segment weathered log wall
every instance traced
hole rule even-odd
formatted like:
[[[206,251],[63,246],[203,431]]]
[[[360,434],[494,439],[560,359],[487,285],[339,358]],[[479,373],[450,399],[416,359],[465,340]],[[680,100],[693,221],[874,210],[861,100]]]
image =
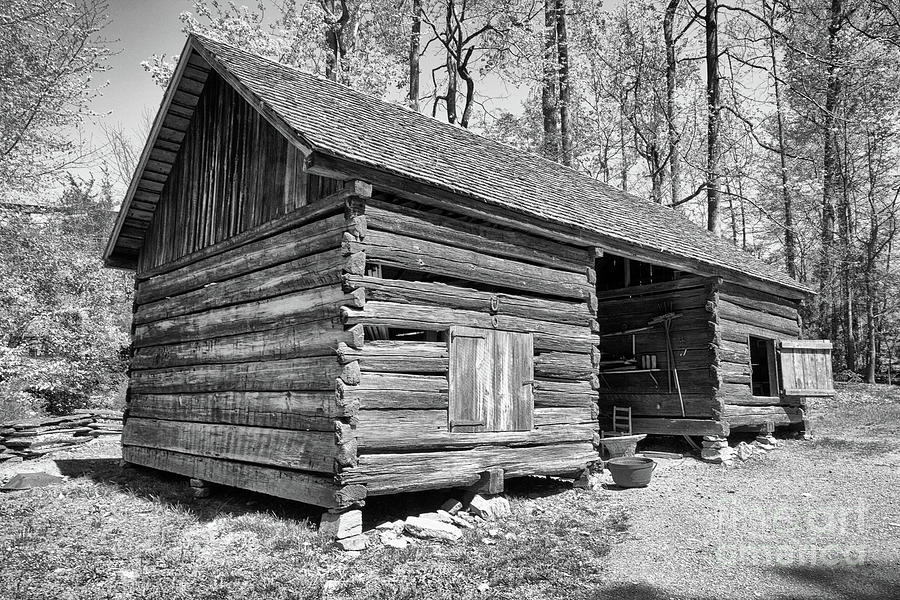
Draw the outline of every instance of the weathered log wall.
[[[448,412],[449,394],[449,349],[447,341],[405,341],[401,339],[366,340],[360,349],[342,344],[338,351],[342,363],[358,362],[360,374],[359,383],[342,385],[339,394],[343,401],[359,405],[357,433],[358,464],[340,469],[340,482],[365,485],[369,495],[473,484],[486,469],[503,468],[507,477],[531,474],[575,474],[596,458],[597,403],[594,365],[596,350],[592,256],[586,249],[450,215],[373,199],[365,205],[366,235],[349,250],[366,253],[367,273],[383,272],[384,276],[348,274],[344,278],[344,293],[366,298],[362,305],[343,304],[344,325],[374,331],[389,329],[443,332],[457,325],[534,334],[534,429],[530,431],[450,433]]]
[[[336,473],[357,463],[357,400],[342,391],[363,381],[363,328],[342,323],[343,307],[363,308],[364,293],[343,290],[343,277],[364,275],[365,259],[353,246],[365,236],[365,221],[349,209],[371,188],[355,184],[314,204],[306,205],[242,233],[138,275],[133,328],[133,355],[127,419],[123,436],[123,457],[131,462],[325,506],[341,506],[365,496],[365,488],[338,484]]]
[[[172,165],[161,165],[155,181],[144,181],[144,186],[152,186],[160,196],[141,248],[138,270],[143,271],[157,267],[270,221],[337,190],[336,182],[304,173],[302,154],[215,72],[210,71]],[[143,177],[153,177],[153,164],[148,164]]]
[[[713,289],[711,280],[697,277],[687,277],[675,281],[622,288],[599,292],[597,317],[600,335],[600,360],[605,364],[620,357],[648,354],[656,357],[656,369],[642,369],[640,363],[631,368],[604,366],[600,371],[600,407],[606,423],[614,406],[632,407],[633,428],[636,433],[707,435],[722,433],[721,415],[722,403],[716,396],[716,373],[713,368],[714,360],[715,315],[712,300]],[[671,321],[670,335],[681,392],[680,399],[667,357],[665,330],[661,324],[650,325],[650,320],[667,313],[675,313],[679,316]]]
[[[716,362],[718,384],[717,395],[724,407],[723,418],[733,427],[779,426],[804,423],[805,419],[805,398],[779,395],[778,390],[773,390],[769,397],[753,396],[751,381],[749,336],[773,340],[799,339],[801,331],[797,302],[727,282],[716,282],[713,299],[717,314]]]

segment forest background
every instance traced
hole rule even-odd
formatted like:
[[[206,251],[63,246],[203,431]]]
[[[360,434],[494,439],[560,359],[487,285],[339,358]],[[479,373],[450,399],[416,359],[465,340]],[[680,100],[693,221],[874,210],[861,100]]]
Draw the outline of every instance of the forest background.
[[[803,306],[805,336],[832,339],[835,371],[844,380],[893,381],[900,362],[900,267],[896,249],[900,197],[900,0],[617,0],[604,5],[595,0],[265,0],[253,5],[197,0],[181,16],[182,28],[219,39],[558,162],[684,214],[748,252],[778,266],[819,292]],[[106,125],[102,143],[84,142],[83,129],[98,119],[91,105],[103,92],[102,75],[126,40],[108,40],[110,6],[103,0],[0,0],[0,419],[40,412],[60,413],[117,402],[127,364],[133,281],[129,273],[103,268],[101,257],[122,191],[131,178],[150,124],[136,132]],[[147,56],[146,74],[164,87],[178,56]]]

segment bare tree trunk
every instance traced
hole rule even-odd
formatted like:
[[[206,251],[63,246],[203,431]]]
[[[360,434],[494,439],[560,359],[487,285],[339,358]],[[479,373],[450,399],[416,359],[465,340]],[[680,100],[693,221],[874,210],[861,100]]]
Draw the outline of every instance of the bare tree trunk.
[[[848,186],[848,177],[844,169],[847,163],[845,159],[839,162],[838,168],[841,182],[841,193],[838,206],[838,225],[840,248],[841,313],[841,321],[843,332],[844,359],[846,368],[855,372],[858,366],[857,353],[857,335],[858,323],[855,313],[855,291],[854,270],[851,265],[851,245],[850,241],[854,236],[854,228],[851,222],[852,218]]]
[[[876,321],[874,312],[875,296],[875,291],[872,279],[872,268],[867,268],[865,275],[866,300],[865,304],[866,308],[866,382],[875,384],[877,358],[876,343]]]
[[[413,0],[413,9],[409,53],[409,86],[408,101],[411,109],[419,111],[420,78],[420,45],[422,14],[422,0]]]
[[[779,75],[777,62],[775,28],[775,6],[773,2],[769,22],[769,45],[771,65],[771,70],[774,86],[777,119],[776,124],[778,141],[782,202],[784,210],[784,246],[786,270],[791,277],[797,278],[797,245],[793,222],[793,205],[789,185],[785,141],[783,108]],[[764,9],[767,3],[763,0]]]
[[[557,77],[555,56],[556,52],[556,14],[554,0],[545,0],[544,11],[545,22],[544,35],[544,50],[542,63],[543,69],[542,96],[543,131],[543,157],[556,162],[559,158],[559,132],[558,115],[556,103]]]
[[[338,81],[338,75],[342,68],[342,59],[346,51],[343,36],[343,31],[350,19],[350,12],[346,0],[340,0],[340,15],[335,19],[336,4],[335,0],[330,0],[328,4],[328,14],[334,19],[332,23],[326,23],[326,45],[329,50],[329,55],[326,62],[326,78],[334,81]]]
[[[566,25],[566,0],[556,0],[556,24],[559,90],[559,104],[561,151],[561,161],[564,165],[571,166],[573,158],[571,125],[570,124],[570,103],[569,66]]]
[[[675,51],[675,40],[673,34],[675,16],[680,0],[669,0],[665,12],[663,28],[666,52],[666,114],[668,133],[669,159],[671,191],[671,202],[674,207],[680,200],[680,164],[679,147],[680,137],[675,120],[676,109],[675,105],[677,62]]]
[[[833,257],[833,247],[835,228],[834,194],[836,169],[836,155],[834,127],[835,117],[841,86],[841,81],[836,63],[837,55],[837,39],[842,26],[843,18],[842,0],[831,0],[829,12],[828,43],[828,70],[824,122],[823,181],[821,252],[819,271],[820,288],[819,317],[822,334],[833,340],[837,323],[833,311],[833,290],[831,286],[834,272]]]
[[[726,181],[725,185],[729,208],[733,243],[736,247],[738,244],[738,233],[737,216],[734,205],[733,198],[730,188],[730,184]]]
[[[707,103],[708,108],[707,173],[706,181],[707,195],[707,229],[715,234],[719,233],[719,215],[718,174],[720,154],[718,140],[720,121],[720,92],[718,68],[717,0],[706,0],[705,22],[706,28]]]
[[[475,48],[470,46],[463,60],[459,64],[457,68],[459,75],[466,83],[466,87],[463,112],[460,121],[462,127],[468,128],[474,103],[475,87],[475,81],[469,72],[468,65]]]
[[[447,88],[446,98],[445,96],[447,119],[449,123],[455,124],[457,120],[458,69],[458,62],[455,58],[455,56],[450,50],[450,44],[455,44],[456,40],[452,40],[448,39],[448,48],[446,56],[446,66],[448,78]],[[450,36],[450,32],[454,32],[456,25],[454,19],[454,5],[452,1],[448,1],[446,6],[445,21],[445,30]],[[459,46],[455,47],[459,52]]]
[[[621,156],[621,186],[623,191],[628,191],[628,175],[629,165],[627,155],[627,148],[625,134],[625,118],[623,113],[619,120],[619,137]]]

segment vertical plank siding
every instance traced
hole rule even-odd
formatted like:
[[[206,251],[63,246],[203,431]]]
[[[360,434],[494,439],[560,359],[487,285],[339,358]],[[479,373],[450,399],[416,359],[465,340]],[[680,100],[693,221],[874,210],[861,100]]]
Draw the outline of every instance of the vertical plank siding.
[[[210,72],[173,166],[163,186],[154,215],[145,235],[138,266],[138,273],[154,268],[253,228],[337,191],[337,181],[306,174],[303,170],[303,155],[215,72]]]
[[[270,481],[275,494],[325,506],[340,506],[365,497],[365,488],[344,486],[335,479],[340,470],[357,461],[355,426],[359,407],[354,395],[340,392],[360,382],[359,361],[339,359],[337,347],[362,348],[362,327],[345,326],[340,315],[343,306],[362,307],[365,298],[343,290],[343,277],[363,274],[364,256],[353,254],[346,244],[360,240],[366,223],[348,216],[347,208],[359,190],[342,188],[341,183],[303,173],[303,156],[217,75],[211,74],[202,92],[146,236],[139,263],[135,298],[134,355],[130,375],[128,417],[123,435],[124,456],[132,462],[250,489],[261,489],[261,482]]]

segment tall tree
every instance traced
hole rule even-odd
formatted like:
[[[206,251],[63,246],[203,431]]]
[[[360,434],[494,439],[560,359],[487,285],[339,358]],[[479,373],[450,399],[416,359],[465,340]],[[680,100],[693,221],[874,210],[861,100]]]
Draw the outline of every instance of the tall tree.
[[[544,15],[542,69],[543,77],[541,87],[541,107],[543,119],[543,139],[542,154],[546,159],[557,161],[560,153],[559,124],[557,107],[558,87],[558,79],[556,54],[557,50],[556,6],[554,0],[544,0]]]
[[[707,216],[707,229],[714,233],[719,233],[719,164],[720,156],[719,139],[720,117],[719,53],[718,46],[718,7],[717,0],[706,0],[705,19],[707,93],[707,145],[706,168]]]
[[[417,111],[419,110],[420,87],[420,62],[422,6],[422,0],[412,0],[413,4],[412,9],[412,20],[410,37],[409,56],[409,86],[408,99],[410,107]]]
[[[797,248],[796,235],[794,229],[794,210],[790,189],[785,136],[785,106],[781,89],[781,79],[777,55],[776,22],[776,4],[774,0],[769,5],[768,0],[763,0],[761,13],[767,20],[766,27],[768,31],[768,47],[770,63],[770,71],[774,94],[776,121],[776,133],[778,145],[779,173],[782,202],[784,213],[784,253],[786,270],[791,277],[797,277]]]
[[[828,12],[827,45],[827,82],[822,130],[824,138],[823,159],[821,250],[819,269],[819,309],[822,325],[829,324],[828,330],[822,330],[822,335],[832,339],[836,338],[837,322],[833,314],[834,298],[833,276],[834,278],[833,247],[835,232],[835,198],[838,180],[837,139],[835,131],[835,122],[842,85],[841,74],[839,68],[840,59],[838,45],[838,40],[844,21],[843,0],[831,0]]]
[[[566,0],[556,0],[556,33],[558,65],[560,133],[560,160],[564,165],[571,166],[573,158],[571,120],[570,121],[571,99],[568,39],[566,25]]]
[[[55,0],[0,1],[0,189],[19,188],[35,188],[45,176],[58,174],[84,157],[84,151],[67,133],[67,128],[78,127],[89,114],[90,103],[99,92],[91,78],[105,70],[112,52],[100,35],[107,24],[108,5],[100,0],[87,0],[79,2],[62,2]]]
[[[680,0],[669,0],[666,5],[663,23],[663,27],[666,56],[666,116],[668,132],[670,187],[670,195],[671,203],[674,207],[679,204],[681,197],[680,185],[681,181],[680,164],[681,165],[679,143],[680,134],[676,121],[676,82],[677,70],[676,43],[677,37],[674,32],[675,20]]]

